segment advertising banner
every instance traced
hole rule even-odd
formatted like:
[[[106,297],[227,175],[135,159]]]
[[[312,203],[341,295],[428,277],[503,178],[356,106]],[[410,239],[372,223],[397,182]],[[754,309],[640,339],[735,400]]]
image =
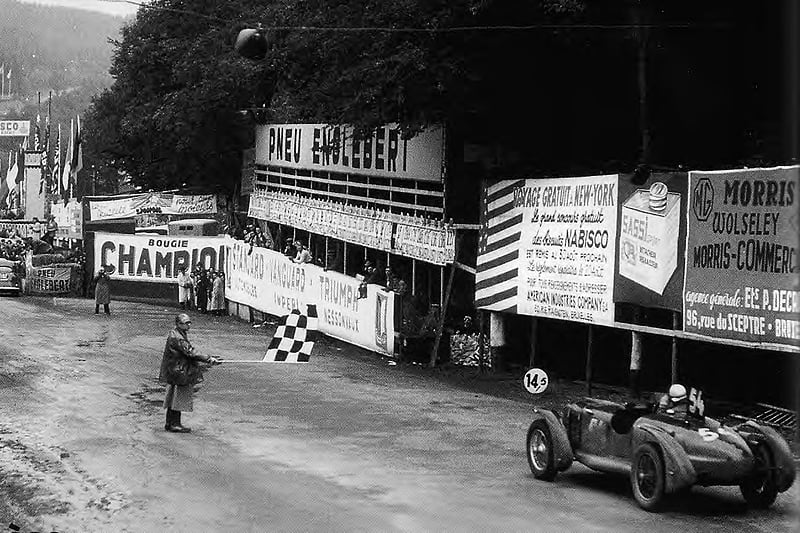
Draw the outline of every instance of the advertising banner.
[[[573,178],[508,180],[490,184],[484,189],[476,280],[476,303],[479,308],[591,323],[609,323],[614,321],[614,274],[618,193],[618,175],[604,175]]]
[[[305,309],[305,304],[317,304],[319,332],[371,350],[388,354],[394,354],[394,294],[385,292],[375,285],[368,286],[367,298],[358,298],[360,282],[356,279],[337,272],[327,271],[313,264],[295,264],[278,252],[262,248],[252,248],[242,241],[225,238],[226,246],[224,270],[226,274],[226,299],[250,306],[258,310],[279,316],[285,315],[294,309]]]
[[[428,262],[434,264],[443,265],[454,262],[455,257],[455,231],[447,226],[439,224],[414,224],[396,223],[395,230],[393,252],[403,256]]]
[[[33,233],[32,231],[34,223],[30,220],[0,220],[0,232],[5,232],[8,237],[18,236],[21,238],[33,237]]]
[[[800,166],[690,173],[688,187],[690,202],[687,212],[686,264],[684,298],[684,330],[719,339],[732,339],[762,344],[800,345],[800,259],[797,252],[800,227],[797,197],[800,179]]]
[[[619,183],[618,226],[619,249],[614,287],[614,300],[650,307],[682,311],[686,225],[685,221],[687,189],[687,175],[683,173],[654,174],[640,186],[622,178]]]
[[[30,136],[30,121],[26,120],[22,121],[12,120],[0,120],[0,136],[4,137],[9,136],[16,136],[25,137]]]
[[[256,160],[258,164],[396,178],[408,178],[441,182],[444,168],[444,130],[440,128],[430,128],[410,139],[403,139],[399,129],[395,124],[377,128],[370,136],[355,141],[352,128],[348,126],[333,126],[321,124],[273,124],[256,127]]]
[[[223,269],[224,265],[225,241],[224,237],[163,236],[145,235],[117,234],[97,232],[95,236],[94,251],[95,262],[94,269],[104,266],[112,279],[166,283],[176,283],[179,267],[193,268],[196,264],[201,263],[207,268]]]
[[[609,323],[614,321],[613,291],[618,191],[618,175],[556,179],[529,179],[515,193],[515,204],[522,213],[518,313],[592,323]]]
[[[60,294],[72,292],[72,278],[73,266],[62,266],[48,265],[50,266],[32,267],[27,268],[26,291],[35,294]]]
[[[270,201],[269,197],[263,194],[251,194],[249,198],[248,213],[248,217],[263,220],[269,220]]]
[[[176,195],[164,193],[149,193],[123,198],[112,198],[101,200],[91,200],[89,203],[90,217],[92,221],[134,217],[138,215],[149,214],[169,214],[173,215],[190,214],[212,214],[217,213],[217,201],[215,195]]]
[[[81,204],[74,199],[71,199],[66,206],[61,203],[55,203],[51,205],[51,214],[53,215],[58,226],[57,238],[63,238],[82,239],[82,223],[83,213]]]

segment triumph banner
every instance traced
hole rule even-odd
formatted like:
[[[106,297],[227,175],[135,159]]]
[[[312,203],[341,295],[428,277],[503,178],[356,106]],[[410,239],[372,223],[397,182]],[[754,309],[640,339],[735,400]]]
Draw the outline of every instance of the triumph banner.
[[[332,126],[321,124],[273,124],[258,127],[256,131],[256,163],[266,165],[396,178],[408,178],[441,182],[444,168],[444,131],[441,127],[428,129],[409,139],[404,139],[397,125],[381,126],[364,139],[355,139],[352,128],[348,126]]]
[[[800,231],[797,196],[800,191],[800,166],[689,173],[690,204],[687,213],[686,272],[684,295],[684,327],[686,331],[722,339],[732,339],[762,344],[780,344],[797,346],[800,342],[800,259],[797,254]]]
[[[224,270],[226,274],[226,299],[278,316],[286,315],[294,309],[305,309],[305,304],[316,304],[319,318],[319,331],[328,335],[371,350],[387,354],[394,354],[394,294],[385,292],[375,285],[368,286],[367,298],[359,298],[359,288],[360,282],[356,279],[337,272],[327,271],[313,264],[295,264],[278,252],[258,247],[252,248],[242,241],[225,238],[226,246]]]
[[[104,266],[112,279],[166,283],[177,283],[178,268],[182,266],[190,270],[200,262],[207,268],[223,269],[225,265],[225,237],[161,236],[102,233],[98,231],[95,235],[94,249],[95,257],[94,269]]]

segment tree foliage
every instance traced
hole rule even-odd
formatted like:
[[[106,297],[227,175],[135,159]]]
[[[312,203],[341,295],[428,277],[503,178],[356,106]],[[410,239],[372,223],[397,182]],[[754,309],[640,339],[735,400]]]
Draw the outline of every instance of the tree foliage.
[[[239,174],[239,150],[252,143],[252,125],[243,122],[237,110],[264,106],[268,121],[353,124],[362,131],[396,121],[409,136],[430,124],[446,124],[451,146],[480,145],[483,159],[494,159],[500,175],[534,175],[631,170],[641,160],[669,167],[716,167],[736,165],[749,158],[768,163],[778,161],[787,153],[772,139],[781,126],[780,105],[770,104],[781,88],[780,61],[775,59],[781,37],[757,38],[779,24],[784,2],[769,6],[714,0],[699,5],[685,0],[656,0],[591,3],[580,0],[534,0],[514,3],[495,0],[295,0],[204,2],[156,0],[123,33],[113,58],[114,85],[95,101],[91,131],[98,152],[133,176],[136,183],[154,189],[194,186],[230,191]],[[253,62],[235,56],[232,44],[238,30],[259,24],[267,28],[272,46],[264,60]],[[645,133],[651,142],[647,154],[642,153]]]

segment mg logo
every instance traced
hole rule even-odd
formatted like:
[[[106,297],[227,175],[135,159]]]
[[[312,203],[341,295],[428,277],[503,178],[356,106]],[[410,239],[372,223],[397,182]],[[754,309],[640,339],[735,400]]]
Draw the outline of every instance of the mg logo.
[[[714,191],[711,183],[708,178],[700,178],[695,186],[692,195],[692,208],[697,219],[701,221],[706,221],[712,211],[714,199]]]

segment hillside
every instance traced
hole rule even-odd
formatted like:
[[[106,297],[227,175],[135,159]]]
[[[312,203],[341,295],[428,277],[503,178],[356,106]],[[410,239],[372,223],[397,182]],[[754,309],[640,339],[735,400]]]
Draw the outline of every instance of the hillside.
[[[38,106],[37,93],[41,93],[41,110],[42,122],[47,112],[48,93],[53,92],[52,121],[55,129],[60,122],[63,130],[68,130],[70,118],[79,113],[83,115],[94,95],[111,85],[113,80],[108,73],[113,47],[109,40],[118,38],[125,19],[84,10],[19,3],[15,0],[0,0],[0,63],[11,69],[12,96],[17,103],[0,106],[0,118],[35,120]],[[8,139],[0,139],[0,160],[7,160],[7,152],[13,142]]]

